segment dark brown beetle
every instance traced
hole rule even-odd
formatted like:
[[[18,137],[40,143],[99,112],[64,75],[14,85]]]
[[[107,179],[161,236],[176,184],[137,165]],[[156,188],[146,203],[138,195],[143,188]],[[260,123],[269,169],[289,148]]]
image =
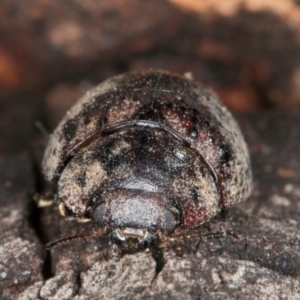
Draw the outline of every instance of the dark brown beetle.
[[[57,183],[57,197],[63,211],[67,211],[76,217],[88,219],[110,229],[114,238],[121,241],[134,237],[141,243],[151,240],[158,233],[169,234],[179,227],[188,228],[198,226],[208,221],[222,209],[227,209],[246,199],[250,193],[252,185],[252,178],[248,151],[244,140],[236,122],[228,111],[210,91],[186,78],[162,71],[145,71],[143,72],[130,72],[107,80],[89,92],[73,106],[60,123],[51,137],[44,156],[43,169],[46,179]]]

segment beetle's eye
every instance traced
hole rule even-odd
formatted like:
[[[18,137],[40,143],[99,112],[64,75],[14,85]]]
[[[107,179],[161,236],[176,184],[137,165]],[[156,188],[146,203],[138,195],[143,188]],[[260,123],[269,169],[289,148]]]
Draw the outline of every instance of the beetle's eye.
[[[106,203],[103,203],[103,202],[96,206],[92,214],[92,220],[95,222],[100,223],[104,222],[105,216],[107,211],[107,207]]]
[[[166,232],[170,232],[174,231],[177,224],[179,220],[178,221],[177,215],[173,213],[173,212],[169,210],[165,210],[164,217],[164,222],[163,227]]]

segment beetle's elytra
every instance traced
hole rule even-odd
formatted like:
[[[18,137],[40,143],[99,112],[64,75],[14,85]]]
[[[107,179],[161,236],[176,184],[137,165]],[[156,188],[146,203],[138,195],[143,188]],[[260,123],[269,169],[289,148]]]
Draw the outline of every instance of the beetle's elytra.
[[[72,215],[81,218],[90,218],[93,222],[110,227],[121,240],[128,236],[142,238],[155,232],[170,233],[178,227],[194,227],[208,221],[222,209],[227,209],[246,199],[250,193],[252,185],[252,178],[248,151],[243,137],[233,117],[211,92],[200,85],[186,78],[163,71],[146,71],[142,72],[130,72],[107,80],[90,91],[73,106],[60,123],[51,137],[43,159],[43,169],[46,179],[57,183],[57,198]]]

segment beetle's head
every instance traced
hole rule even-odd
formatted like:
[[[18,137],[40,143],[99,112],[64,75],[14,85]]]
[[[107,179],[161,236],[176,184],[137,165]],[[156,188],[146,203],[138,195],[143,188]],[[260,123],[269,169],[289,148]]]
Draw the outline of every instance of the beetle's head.
[[[113,229],[113,238],[122,242],[123,242],[129,239],[137,239],[140,243],[145,244],[149,243],[156,232],[170,233],[175,230],[180,218],[178,210],[173,207],[167,207],[167,202],[162,194],[143,190],[125,189],[119,188],[102,193],[102,195],[97,197],[91,215],[94,222],[101,224],[106,224]]]

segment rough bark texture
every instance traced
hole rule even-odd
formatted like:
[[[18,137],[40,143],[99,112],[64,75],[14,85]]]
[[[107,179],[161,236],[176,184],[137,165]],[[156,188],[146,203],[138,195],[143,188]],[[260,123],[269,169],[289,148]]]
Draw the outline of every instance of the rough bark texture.
[[[36,216],[33,208],[32,197],[34,190],[34,183],[32,171],[32,166],[28,156],[23,155],[19,156],[9,157],[0,160],[0,258],[0,299],[9,299],[9,295],[15,295],[42,278],[41,272],[42,268],[42,248],[32,222]]]
[[[45,243],[63,236],[70,236],[82,233],[91,234],[96,231],[92,224],[82,224],[59,216],[56,205],[36,210],[27,195],[32,193],[32,176],[30,163],[26,156],[12,157],[1,162],[1,205],[0,209],[1,217],[1,291],[3,300],[12,296],[16,299],[175,299],[295,299],[300,298],[300,242],[299,212],[300,184],[300,123],[300,110],[293,111],[276,111],[245,116],[238,118],[250,146],[255,182],[254,192],[248,201],[215,218],[211,223],[189,232],[194,238],[185,237],[176,239],[161,249],[166,263],[158,274],[156,262],[149,251],[120,256],[117,246],[111,244],[108,237],[86,237],[62,243],[52,248],[43,268],[41,264],[43,257],[38,250],[41,238]],[[229,233],[216,236],[200,237],[199,232],[203,235],[210,232]]]

